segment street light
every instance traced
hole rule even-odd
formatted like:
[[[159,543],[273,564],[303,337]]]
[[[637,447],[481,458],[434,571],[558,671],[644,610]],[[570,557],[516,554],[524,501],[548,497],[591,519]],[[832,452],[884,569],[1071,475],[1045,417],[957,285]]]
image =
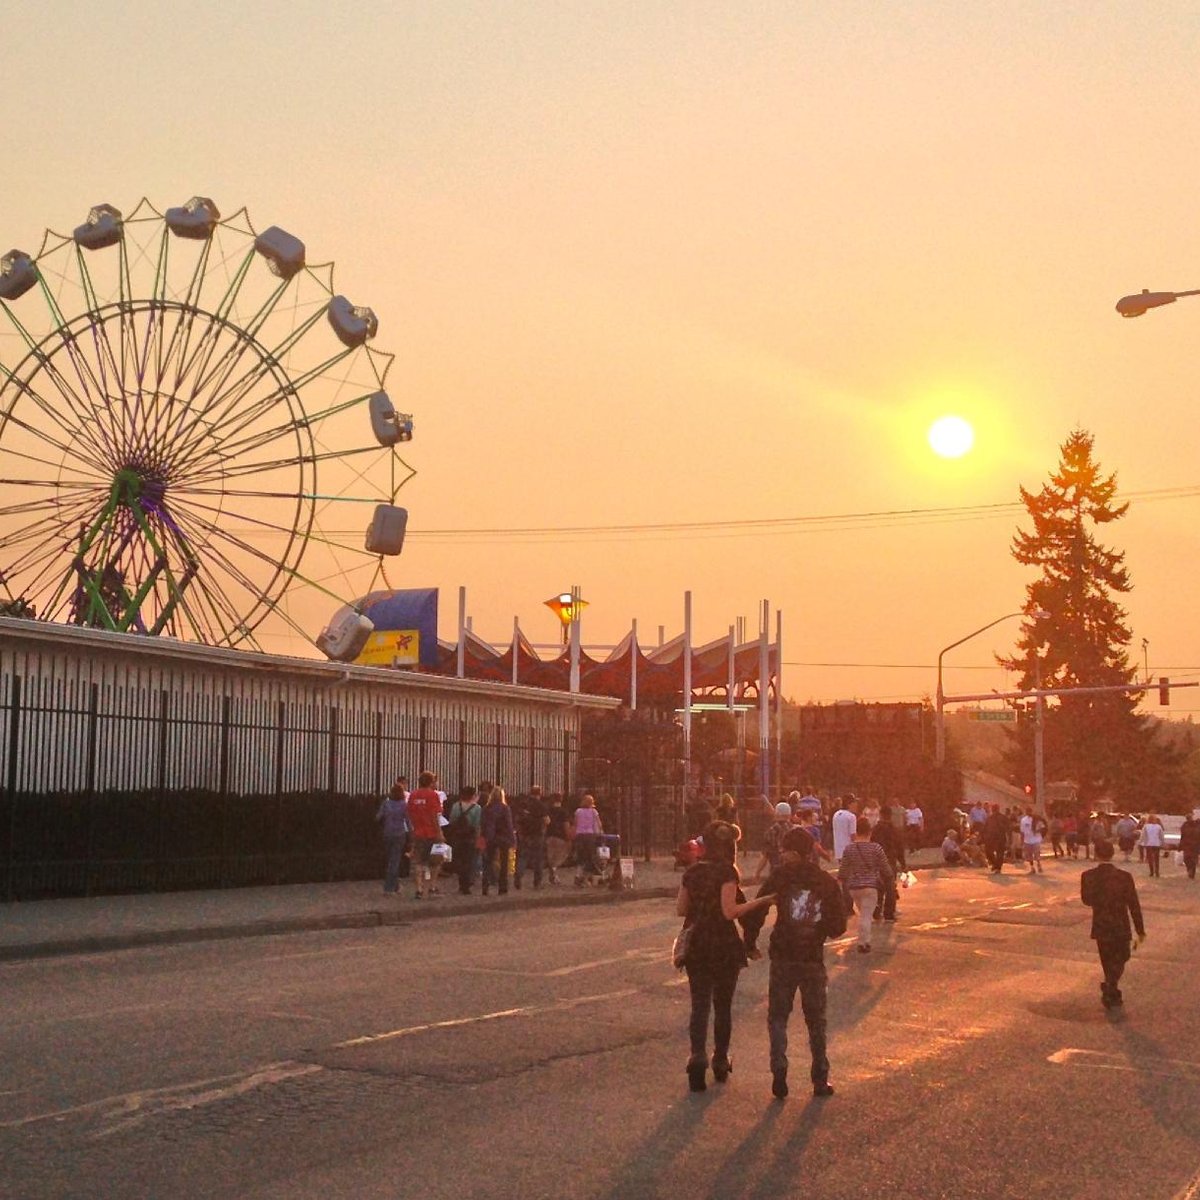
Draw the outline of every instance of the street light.
[[[569,592],[564,592],[543,602],[557,615],[562,624],[563,646],[568,645],[571,626],[579,621],[583,609],[588,606],[588,602],[582,599],[578,587]]]
[[[1049,614],[1039,609],[1027,614],[1023,611],[1006,614],[994,620],[943,648],[938,655],[937,669],[936,716],[936,757],[939,765],[944,764],[945,752],[944,701],[943,678],[943,658],[946,653],[1006,620],[1028,616],[1040,619]]]
[[[1131,318],[1140,316],[1150,309],[1170,304],[1182,297],[1200,295],[1200,289],[1177,292],[1152,292],[1144,288],[1142,292],[1122,297],[1116,304],[1116,310],[1122,317]]]

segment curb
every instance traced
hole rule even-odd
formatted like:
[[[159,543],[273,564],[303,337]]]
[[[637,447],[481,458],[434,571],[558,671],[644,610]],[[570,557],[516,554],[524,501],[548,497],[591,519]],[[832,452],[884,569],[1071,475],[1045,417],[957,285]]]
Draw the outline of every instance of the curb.
[[[656,886],[617,892],[566,893],[533,898],[522,897],[503,906],[480,900],[441,909],[435,903],[423,908],[395,908],[311,917],[286,918],[202,927],[134,932],[126,934],[104,935],[0,946],[0,963],[143,948],[327,930],[405,926],[429,920],[493,914],[504,911],[584,906],[675,897],[677,887]]]

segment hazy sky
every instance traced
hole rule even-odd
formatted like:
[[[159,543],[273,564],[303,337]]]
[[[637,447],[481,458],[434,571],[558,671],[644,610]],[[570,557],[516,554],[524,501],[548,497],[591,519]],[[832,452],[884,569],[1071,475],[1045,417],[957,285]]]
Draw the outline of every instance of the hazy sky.
[[[1184,498],[1138,500],[1109,536],[1128,556],[1135,658],[1147,637],[1152,672],[1200,678],[1200,627],[1193,617],[1200,473],[1195,454],[1200,297],[1127,323],[1112,308],[1125,291],[1199,287],[1200,11],[1194,3],[658,3],[205,4],[0,3],[5,39],[0,243],[36,249],[43,226],[70,229],[94,203],[175,205],[198,192],[304,237],[312,260],[335,259],[340,288],[381,317],[377,346],[397,352],[389,392],[416,415],[409,542],[392,582],[442,588],[442,636],[452,636],[458,585],[467,585],[476,632],[503,642],[517,614],[534,641],[557,636],[543,599],[576,583],[589,601],[584,642],[616,642],[636,616],[646,641],[681,630],[683,590],[693,589],[697,640],[708,641],[767,598],[784,613],[785,693],[798,699],[914,699],[932,691],[939,648],[1022,604],[1027,576],[1008,556],[1017,512],[957,520],[876,519],[755,534],[447,539],[428,531],[759,520],[1010,503],[1045,477],[1076,422],[1094,432],[1098,457],[1128,492],[1193,488]],[[1001,687],[1004,673],[975,669],[1012,644],[1015,622],[952,653],[948,692]],[[924,440],[929,423],[949,411],[974,423],[976,450],[955,463],[934,458]],[[1200,709],[1200,693],[1182,692],[1172,710]]]

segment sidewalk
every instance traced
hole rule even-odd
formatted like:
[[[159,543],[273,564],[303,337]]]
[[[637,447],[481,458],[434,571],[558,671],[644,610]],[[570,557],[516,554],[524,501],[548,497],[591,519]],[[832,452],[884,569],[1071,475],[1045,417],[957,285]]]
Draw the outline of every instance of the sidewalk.
[[[410,883],[403,881],[400,897],[384,896],[379,880],[94,897],[0,904],[0,962],[143,947],[319,930],[405,925],[422,920],[545,907],[604,904],[675,896],[681,876],[668,857],[650,861],[635,860],[634,888],[620,891],[594,887],[575,888],[568,877],[565,884],[534,891],[527,876],[524,887],[502,896],[458,895],[454,878],[443,880],[441,896],[415,901]],[[932,849],[909,856],[910,868],[935,866],[941,857]],[[749,879],[758,860],[752,853],[739,866]]]

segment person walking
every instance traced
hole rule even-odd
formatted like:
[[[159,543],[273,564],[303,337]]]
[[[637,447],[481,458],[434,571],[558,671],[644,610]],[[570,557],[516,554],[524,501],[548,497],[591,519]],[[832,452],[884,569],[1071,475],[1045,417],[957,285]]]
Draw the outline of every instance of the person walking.
[[[534,889],[541,889],[545,857],[545,841],[548,818],[546,806],[542,798],[542,788],[533,784],[528,795],[524,800],[516,817],[518,839],[516,868],[513,881],[515,889],[521,889],[523,874],[527,869],[531,871]]]
[[[890,806],[885,805],[881,810],[880,819],[872,829],[871,840],[882,848],[892,871],[892,882],[882,888],[882,893],[874,908],[872,919],[895,923],[898,915],[897,911],[898,889],[897,883],[899,872],[906,870],[903,842],[891,820]]]
[[[1109,1009],[1122,1006],[1123,1000],[1119,985],[1126,964],[1130,957],[1132,940],[1131,921],[1140,945],[1145,941],[1146,933],[1133,875],[1112,865],[1113,843],[1103,838],[1095,842],[1094,849],[1098,865],[1083,872],[1081,876],[1081,901],[1092,909],[1091,937],[1095,940],[1104,977],[1100,986],[1102,1004]]]
[[[1145,848],[1145,858],[1150,877],[1160,877],[1160,859],[1165,839],[1163,827],[1156,814],[1149,814],[1143,827],[1142,836]]]
[[[881,890],[891,885],[894,876],[881,846],[871,841],[871,827],[866,818],[859,818],[854,838],[843,854],[839,868],[839,876],[842,886],[858,911],[858,953],[865,954],[871,950],[872,923],[874,910]]]
[[[573,821],[574,843],[577,868],[575,883],[577,887],[591,881],[601,871],[597,859],[597,851],[603,831],[600,815],[596,809],[595,798],[590,794],[585,794],[575,812]]]
[[[783,839],[792,827],[793,808],[787,801],[780,801],[773,810],[773,820],[764,832],[762,855],[754,876],[754,882],[759,882],[764,876],[777,869],[781,861]]]
[[[545,834],[546,862],[549,884],[554,885],[559,884],[558,870],[566,860],[570,844],[571,826],[571,816],[563,804],[563,797],[557,793],[551,796],[547,812],[547,821]]]
[[[816,863],[811,840],[800,830],[792,830],[784,839],[780,864],[761,887],[757,898],[774,897],[776,916],[769,943],[768,1026],[773,1095],[781,1100],[788,1095],[788,1025],[798,989],[808,1034],[811,1057],[810,1077],[815,1097],[833,1095],[827,1049],[827,976],[824,961],[824,941],[845,933],[847,922],[841,889],[835,880]],[[765,920],[766,908],[748,912],[742,921],[749,955],[757,955],[757,939]]]
[[[1009,838],[1008,820],[997,803],[993,803],[989,814],[985,822],[982,838],[983,848],[992,872],[1001,875]]]
[[[464,785],[460,790],[459,796],[450,809],[446,836],[451,847],[454,870],[457,877],[459,893],[465,895],[471,893],[477,872],[478,846],[481,837],[483,809],[477,798],[477,789],[471,785]]]
[[[852,842],[857,821],[857,817],[852,806],[853,796],[843,796],[840,801],[838,809],[832,814],[831,823],[833,845],[832,849],[834,861],[840,860],[845,850]]]
[[[1184,867],[1190,880],[1195,881],[1197,864],[1200,854],[1200,821],[1197,817],[1197,810],[1193,810],[1191,814],[1183,822],[1180,829],[1180,849]]]
[[[1131,862],[1132,854],[1138,840],[1138,822],[1131,814],[1124,814],[1117,822],[1114,830],[1118,847],[1122,854],[1125,862]]]
[[[516,837],[513,816],[503,788],[494,786],[483,813],[481,827],[484,840],[484,855],[481,892],[488,896],[491,885],[495,885],[500,895],[507,895],[509,876],[509,857],[516,844]]]
[[[1063,820],[1063,834],[1066,854],[1073,858],[1077,858],[1079,841],[1077,819],[1074,815],[1068,814]]]
[[[921,847],[925,827],[923,811],[914,799],[910,801],[905,811],[905,834],[909,852],[915,852]]]
[[[685,1066],[691,1092],[705,1091],[709,1062],[707,1049],[710,1012],[712,1017],[713,1041],[712,1071],[717,1082],[724,1082],[731,1070],[732,1003],[739,973],[749,961],[743,938],[733,921],[772,902],[770,897],[748,901],[740,893],[740,875],[735,864],[739,830],[729,822],[713,822],[703,830],[703,857],[685,871],[677,895],[677,912],[691,932],[683,965],[687,974],[691,1003],[689,1026],[690,1055]]]
[[[1077,850],[1082,850],[1085,861],[1091,859],[1091,815],[1085,811],[1080,811],[1076,818],[1077,834]]]
[[[381,803],[376,815],[377,821],[381,822],[385,849],[385,874],[382,891],[389,895],[398,895],[400,870],[409,835],[406,787],[398,780]]]
[[[1043,839],[1038,818],[1035,816],[1033,808],[1027,806],[1019,824],[1022,846],[1023,861],[1027,864],[1029,874],[1043,874],[1040,858]]]
[[[426,893],[432,895],[437,893],[433,872],[439,864],[432,863],[432,847],[443,841],[441,821],[443,809],[442,799],[434,786],[436,778],[433,772],[423,770],[418,777],[418,787],[408,795],[407,813],[412,836],[412,872],[414,883],[414,899],[421,899]]]
[[[1049,821],[1048,830],[1052,845],[1053,857],[1058,858],[1065,856],[1063,845],[1064,824],[1061,816],[1055,815]]]

